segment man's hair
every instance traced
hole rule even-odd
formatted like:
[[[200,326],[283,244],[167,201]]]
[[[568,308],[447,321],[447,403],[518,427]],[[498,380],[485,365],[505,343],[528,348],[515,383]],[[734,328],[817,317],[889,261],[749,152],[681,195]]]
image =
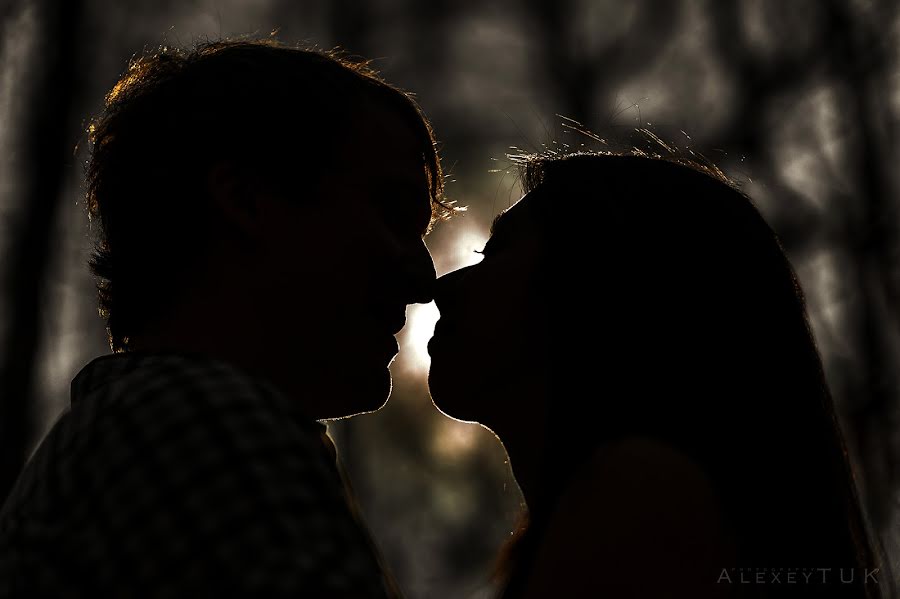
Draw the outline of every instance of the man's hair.
[[[98,242],[89,266],[96,276],[101,314],[106,320],[112,350],[127,351],[130,337],[169,300],[170,289],[185,278],[184,267],[202,245],[202,228],[210,167],[224,160],[240,165],[242,172],[257,174],[277,188],[288,183],[288,176],[314,190],[321,175],[345,157],[338,151],[349,143],[366,107],[374,104],[395,112],[415,133],[421,146],[432,205],[432,223],[453,211],[442,199],[443,178],[433,133],[423,112],[409,94],[385,82],[366,62],[351,60],[338,53],[291,47],[272,40],[238,40],[207,42],[189,51],[164,47],[134,59],[106,97],[104,110],[88,127],[92,151],[87,167],[86,203],[90,219],[100,225]]]

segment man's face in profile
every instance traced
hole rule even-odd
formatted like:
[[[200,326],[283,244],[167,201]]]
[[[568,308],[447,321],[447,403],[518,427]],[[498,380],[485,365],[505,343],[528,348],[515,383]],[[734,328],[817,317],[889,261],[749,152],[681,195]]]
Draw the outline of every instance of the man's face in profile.
[[[436,272],[423,238],[431,219],[431,202],[421,145],[410,126],[394,113],[373,106],[358,121],[342,151],[328,161],[335,166],[320,175],[316,187],[311,189],[298,182],[295,197],[269,203],[260,276],[271,277],[272,298],[271,309],[284,315],[283,330],[289,354],[280,358],[295,361],[298,375],[313,378],[309,391],[333,395],[336,416],[375,410],[385,402],[392,386],[388,366],[398,350],[394,336],[404,325],[406,304],[430,301]]]

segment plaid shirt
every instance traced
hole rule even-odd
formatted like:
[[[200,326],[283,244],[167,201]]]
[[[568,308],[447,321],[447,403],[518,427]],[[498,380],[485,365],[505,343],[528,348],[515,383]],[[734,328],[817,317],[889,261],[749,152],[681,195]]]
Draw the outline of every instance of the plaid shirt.
[[[304,416],[296,406],[270,384],[210,358],[172,354],[116,354],[95,359],[73,379],[71,403],[30,460],[0,512],[0,597],[172,597],[223,596],[380,598],[397,596],[396,587],[385,573],[348,495],[325,426]]]

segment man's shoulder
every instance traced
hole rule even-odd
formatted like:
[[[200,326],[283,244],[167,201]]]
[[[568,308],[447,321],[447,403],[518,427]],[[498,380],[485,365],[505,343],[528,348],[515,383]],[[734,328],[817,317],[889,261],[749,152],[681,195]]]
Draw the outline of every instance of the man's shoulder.
[[[158,493],[174,479],[180,484],[203,485],[204,477],[247,476],[247,471],[300,470],[310,485],[335,495],[341,488],[333,457],[323,439],[325,427],[292,409],[289,401],[270,385],[220,361],[199,356],[156,354],[147,356],[115,355],[102,357],[88,364],[72,382],[72,403],[47,434],[26,467],[13,495],[37,495],[80,499],[96,494],[107,495],[130,483]],[[37,503],[31,496],[31,505],[53,503],[52,498]]]
[[[221,427],[241,440],[251,436],[288,435],[296,442],[306,441],[316,447],[324,430],[323,425],[305,416],[296,405],[265,379],[253,376],[231,364],[208,356],[170,353],[152,354],[116,354],[99,358],[87,365],[72,382],[72,412],[68,426],[74,429],[94,429],[109,421],[126,426],[136,422],[143,432],[137,439],[163,440],[179,433],[187,433],[199,426]]]
[[[301,419],[302,415],[274,386],[264,379],[253,375],[230,363],[213,357],[197,354],[163,353],[143,354],[112,354],[95,359],[82,369],[72,381],[72,407],[90,399],[107,409],[113,409],[118,406],[140,407],[173,401],[190,401],[196,406],[226,408],[230,406],[252,403],[262,408],[289,413]]]
[[[111,588],[127,588],[138,581],[171,580],[173,585],[187,584],[189,576],[214,577],[224,565],[242,568],[241,583],[272,577],[291,589],[319,578],[315,572],[358,568],[362,577],[374,584],[380,573],[360,525],[351,514],[334,456],[323,441],[324,426],[304,421],[288,408],[275,389],[219,362],[162,357],[140,362],[108,359],[73,382],[73,406],[49,434],[22,476],[34,483],[20,488],[15,504],[24,508],[8,514],[7,529],[15,522],[19,555],[39,555],[50,545],[68,566],[93,572],[94,583]],[[64,534],[43,535],[51,524]],[[46,505],[41,512],[27,506]]]
[[[234,468],[239,468],[257,453],[265,454],[270,462],[278,459],[280,450],[294,459],[302,458],[314,463],[333,461],[333,457],[322,451],[325,426],[306,417],[268,381],[253,376],[226,362],[204,356],[173,354],[138,355],[105,357],[93,362],[73,381],[71,410],[67,426],[82,436],[82,444],[105,455],[134,452],[133,459],[157,460],[166,467],[170,461],[185,464],[215,457],[217,461],[235,460]]]

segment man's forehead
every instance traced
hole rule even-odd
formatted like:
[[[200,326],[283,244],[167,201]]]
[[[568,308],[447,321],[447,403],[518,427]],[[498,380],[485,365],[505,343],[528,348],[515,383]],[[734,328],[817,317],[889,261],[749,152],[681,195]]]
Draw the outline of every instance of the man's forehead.
[[[422,236],[426,233],[432,221],[432,201],[424,172],[424,165],[420,165],[416,170],[420,175],[400,169],[386,168],[382,170],[373,170],[370,175],[360,178],[353,183],[361,193],[357,196],[360,201],[372,201],[381,206],[380,210],[388,210],[406,222]]]
[[[407,182],[422,185],[428,176],[424,157],[421,153],[409,148],[394,148],[389,144],[365,157],[365,161],[368,165],[368,170],[381,179],[388,180],[393,180],[399,183]]]
[[[391,186],[427,193],[428,181],[429,177],[421,147],[411,131],[395,130],[386,133],[383,138],[366,140],[366,147],[371,148],[363,157],[365,164],[363,168],[368,174],[368,179],[382,186]]]
[[[432,211],[432,200],[427,186],[424,179],[418,180],[414,178],[402,177],[388,177],[382,179],[378,185],[389,193],[396,201],[401,203],[413,213],[418,215],[418,220],[422,221],[423,227],[427,228],[431,221]]]
[[[423,185],[427,177],[422,140],[418,138],[410,125],[398,119],[394,127],[389,127],[389,123],[370,123],[353,129],[347,134],[346,143],[336,150],[344,170],[365,171],[368,176],[410,182]]]
[[[425,161],[422,150],[422,145],[410,130],[395,129],[393,130],[385,130],[383,136],[375,137],[364,137],[360,140],[367,149],[366,160],[389,176],[400,177],[425,177]]]
[[[408,209],[414,216],[414,220],[426,228],[430,224],[432,211],[429,183],[429,175],[423,152],[427,143],[424,127],[418,132],[407,115],[393,106],[380,101],[367,105],[354,116],[354,122],[349,132],[350,143],[345,147],[343,164],[346,171],[359,180],[355,181],[380,197],[390,197],[398,209]]]

